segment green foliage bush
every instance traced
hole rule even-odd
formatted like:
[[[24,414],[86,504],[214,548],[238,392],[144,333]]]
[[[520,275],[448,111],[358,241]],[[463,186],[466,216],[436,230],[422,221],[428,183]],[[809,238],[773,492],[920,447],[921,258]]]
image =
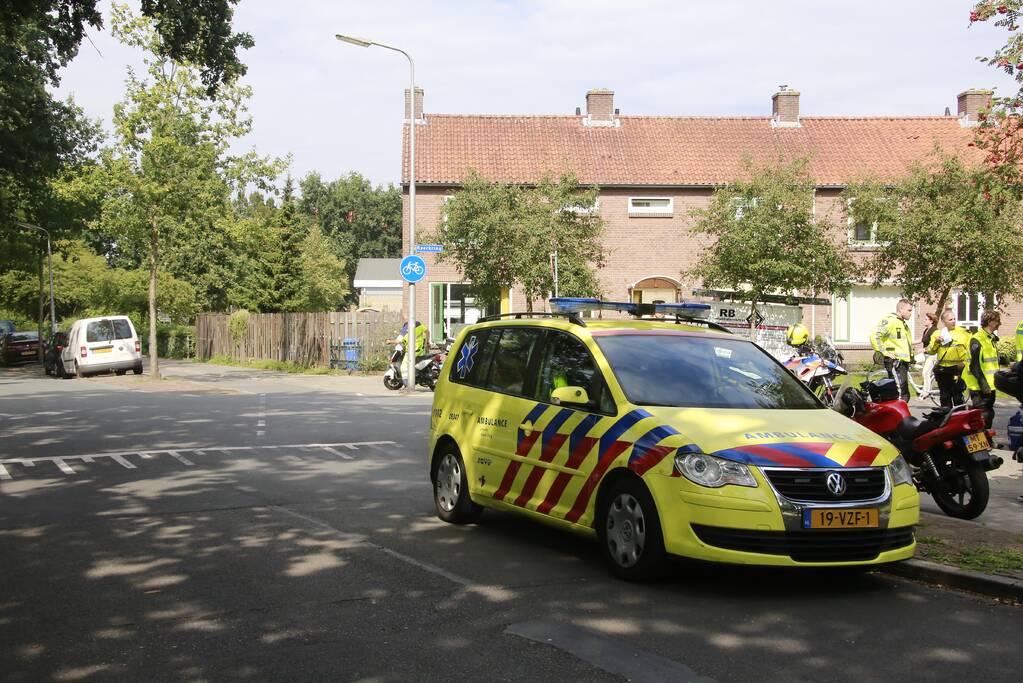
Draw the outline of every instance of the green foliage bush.
[[[242,344],[247,333],[250,313],[246,310],[242,309],[231,314],[229,321],[229,328],[232,339],[236,345]]]
[[[1016,351],[1015,340],[1011,338],[999,340],[996,348],[998,353],[999,363],[1004,365],[1014,362],[1016,358]]]
[[[30,318],[26,317],[22,313],[8,309],[0,309],[0,320],[10,320],[15,324],[15,328],[20,331],[36,330],[38,326],[38,321],[34,321]]]

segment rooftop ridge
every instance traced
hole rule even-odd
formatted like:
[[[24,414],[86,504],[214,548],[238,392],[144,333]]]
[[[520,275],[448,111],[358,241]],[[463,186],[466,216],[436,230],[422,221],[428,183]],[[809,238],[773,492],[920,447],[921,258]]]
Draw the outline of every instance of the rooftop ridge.
[[[952,115],[811,115],[799,117],[801,121],[828,120],[900,121],[905,120],[912,121],[927,120],[957,122],[959,117]],[[464,114],[442,113],[426,113],[424,118],[459,119],[558,119],[583,121],[584,117],[580,115],[550,114]],[[708,121],[716,120],[729,121],[768,121],[773,118],[768,115],[619,115],[617,119],[628,120],[650,119],[657,120],[685,120]]]

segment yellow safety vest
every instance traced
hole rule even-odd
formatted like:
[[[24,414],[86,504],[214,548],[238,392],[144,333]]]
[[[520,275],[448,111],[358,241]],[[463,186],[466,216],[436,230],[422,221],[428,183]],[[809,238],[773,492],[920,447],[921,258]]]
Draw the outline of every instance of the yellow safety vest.
[[[800,323],[787,327],[786,337],[786,341],[789,345],[796,346],[800,346],[806,344],[809,338],[809,332],[807,328]]]
[[[927,353],[936,354],[936,361],[938,365],[945,367],[964,365],[969,359],[969,343],[971,336],[969,332],[958,326],[956,326],[950,330],[951,342],[947,344],[942,344],[940,338],[940,330],[936,331],[932,336],[927,349]]]
[[[1015,335],[1015,343],[1017,351],[1016,356],[1017,361],[1023,360],[1023,320],[1017,324]]]
[[[911,361],[912,336],[907,322],[893,313],[885,316],[880,322],[875,333],[871,338],[872,347],[887,357],[907,362]]]
[[[994,375],[999,367],[997,352],[992,335],[982,328],[971,337],[980,343],[980,368],[987,382],[988,387],[994,391]],[[972,375],[968,361],[961,377],[970,391],[980,391],[980,384],[978,378]]]

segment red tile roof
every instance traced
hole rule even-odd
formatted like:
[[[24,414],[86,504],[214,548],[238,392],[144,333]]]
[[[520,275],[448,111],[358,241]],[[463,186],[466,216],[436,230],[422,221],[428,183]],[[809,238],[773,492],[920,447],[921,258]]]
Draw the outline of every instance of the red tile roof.
[[[953,116],[923,117],[802,117],[800,127],[773,127],[769,117],[668,117],[620,116],[620,126],[585,126],[579,116],[426,115],[426,123],[417,127],[417,183],[458,184],[472,167],[492,181],[522,183],[538,181],[546,172],[556,175],[572,169],[584,184],[611,185],[701,186],[727,184],[740,176],[746,154],[759,164],[810,156],[810,173],[819,186],[841,185],[869,173],[886,178],[901,176],[912,162],[925,159],[938,143],[946,152],[977,154],[967,146],[974,134]],[[407,140],[403,147],[403,182],[408,182]]]

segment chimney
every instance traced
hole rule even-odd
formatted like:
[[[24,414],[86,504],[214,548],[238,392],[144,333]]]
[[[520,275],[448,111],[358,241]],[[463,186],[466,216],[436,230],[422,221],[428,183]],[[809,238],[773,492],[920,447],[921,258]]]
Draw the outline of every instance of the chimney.
[[[993,91],[989,90],[971,89],[959,94],[957,98],[958,106],[958,115],[961,125],[967,126],[978,125],[979,121],[978,115],[981,109],[986,109],[990,108]]]
[[[772,125],[776,127],[800,127],[799,116],[799,91],[789,90],[787,85],[781,85],[778,92],[772,96]]]
[[[415,91],[415,119],[418,123],[423,121],[423,106],[424,90],[416,86]],[[404,116],[406,122],[410,117],[410,89],[404,89]]]
[[[595,89],[587,92],[586,97],[586,111],[587,115],[585,121],[587,125],[608,126],[616,125],[613,102],[614,92],[608,89]]]

